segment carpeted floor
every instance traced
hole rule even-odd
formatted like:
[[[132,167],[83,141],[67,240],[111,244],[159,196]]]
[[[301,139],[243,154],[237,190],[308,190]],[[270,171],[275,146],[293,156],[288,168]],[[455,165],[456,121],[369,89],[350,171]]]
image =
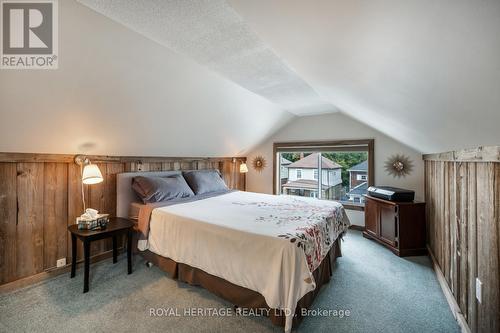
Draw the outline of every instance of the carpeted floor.
[[[137,255],[134,265],[134,273],[127,276],[125,257],[114,266],[110,259],[92,266],[90,292],[82,295],[83,271],[78,269],[76,279],[70,279],[69,274],[7,294],[0,295],[0,332],[233,332],[282,332],[281,328],[272,326],[267,318],[234,316],[226,317],[210,317],[182,316],[183,309],[198,307],[232,309],[232,305],[202,289],[174,281],[156,267],[147,268]],[[307,332],[460,332],[459,328],[450,311],[427,257],[398,258],[386,249],[362,237],[360,232],[350,231],[342,244],[344,257],[338,259],[332,281],[324,287],[314,305],[315,309],[338,310],[350,310],[350,316],[307,317],[296,331]],[[150,308],[178,308],[181,316],[150,317]]]

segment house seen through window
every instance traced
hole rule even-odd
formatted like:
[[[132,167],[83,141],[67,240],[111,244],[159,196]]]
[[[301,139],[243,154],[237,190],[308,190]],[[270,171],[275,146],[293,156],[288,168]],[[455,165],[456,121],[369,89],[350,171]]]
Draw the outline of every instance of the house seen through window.
[[[297,195],[322,199],[339,201],[345,204],[351,204],[362,207],[364,203],[364,196],[370,183],[370,164],[373,157],[370,153],[373,146],[373,140],[360,140],[360,144],[342,145],[335,145],[327,146],[323,145],[316,147],[312,144],[304,146],[299,143],[295,146],[288,143],[283,145],[275,144],[276,161],[280,165],[276,168],[275,189],[276,194]]]

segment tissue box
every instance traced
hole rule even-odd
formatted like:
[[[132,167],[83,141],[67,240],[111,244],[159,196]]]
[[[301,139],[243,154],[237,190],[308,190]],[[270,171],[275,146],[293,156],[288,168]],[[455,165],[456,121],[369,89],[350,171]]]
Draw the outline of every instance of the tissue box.
[[[90,219],[79,217],[76,218],[76,224],[78,224],[78,229],[81,230],[92,230],[105,229],[109,220],[109,214],[98,214],[96,218],[92,219]]]

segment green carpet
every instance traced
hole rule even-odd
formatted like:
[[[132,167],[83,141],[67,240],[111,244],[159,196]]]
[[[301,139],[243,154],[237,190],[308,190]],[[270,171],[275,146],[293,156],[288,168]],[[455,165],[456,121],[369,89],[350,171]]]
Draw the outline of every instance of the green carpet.
[[[83,271],[78,269],[76,278],[70,280],[69,273],[30,287],[0,296],[0,332],[233,332],[282,332],[281,328],[272,326],[267,318],[234,316],[224,317],[210,317],[182,316],[183,309],[198,307],[232,309],[232,305],[202,289],[174,281],[156,267],[147,268],[141,258],[136,255],[133,275],[126,275],[126,260],[122,256],[119,262],[113,266],[110,259],[92,266],[90,292],[82,295]],[[384,248],[371,241],[364,239],[359,232],[350,231],[342,244],[343,257],[338,259],[332,281],[325,286],[313,305],[314,309],[331,310],[350,310],[350,316],[321,316],[306,318],[296,332],[460,332],[442,293],[428,257],[399,258]],[[150,317],[150,308],[178,308],[181,316]]]

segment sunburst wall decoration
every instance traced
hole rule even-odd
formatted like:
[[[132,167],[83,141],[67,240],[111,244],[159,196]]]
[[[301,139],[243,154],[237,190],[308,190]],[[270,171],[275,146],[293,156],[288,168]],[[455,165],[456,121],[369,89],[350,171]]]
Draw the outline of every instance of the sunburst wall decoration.
[[[385,169],[388,174],[398,178],[405,177],[410,174],[413,168],[413,164],[411,160],[407,156],[400,154],[395,154],[388,158],[385,164]]]
[[[252,164],[253,167],[256,171],[261,172],[267,165],[267,163],[264,157],[262,156],[257,156],[253,159]]]

